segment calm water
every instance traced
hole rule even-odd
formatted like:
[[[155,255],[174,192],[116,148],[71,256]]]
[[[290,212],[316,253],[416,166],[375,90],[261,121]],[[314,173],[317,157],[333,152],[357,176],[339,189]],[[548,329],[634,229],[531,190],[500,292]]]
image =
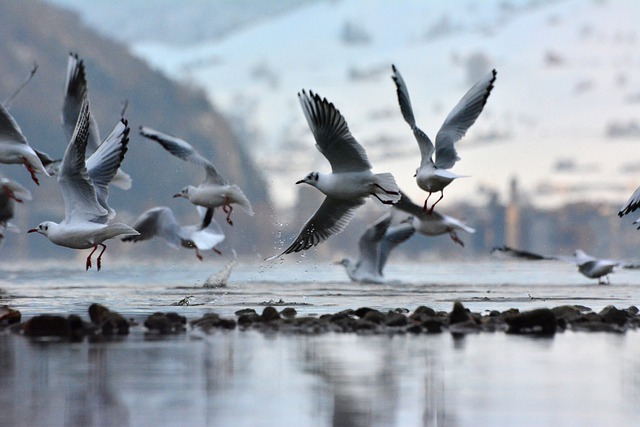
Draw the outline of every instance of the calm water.
[[[330,334],[315,336],[266,335],[252,331],[219,331],[209,335],[195,331],[171,337],[148,336],[140,325],[121,341],[100,344],[35,342],[8,334],[0,334],[0,425],[91,425],[326,426],[546,426],[635,425],[640,415],[640,331],[617,334],[565,332],[546,339],[486,333],[456,338],[447,333],[436,335],[369,336]],[[231,317],[237,309],[250,307],[260,311],[266,302],[282,300],[302,314],[318,314],[365,306],[383,309],[424,305],[448,311],[456,299],[475,311],[513,308],[525,309],[578,303],[599,310],[610,303],[623,308],[640,303],[640,271],[621,270],[611,276],[611,286],[598,286],[564,263],[490,261],[388,266],[386,277],[398,281],[385,285],[352,285],[339,266],[289,262],[285,264],[237,265],[226,289],[202,289],[207,277],[222,268],[224,263],[128,266],[109,264],[100,272],[45,266],[38,270],[8,266],[0,267],[0,303],[20,309],[25,317],[41,313],[77,313],[87,318],[86,309],[94,301],[140,320],[154,311],[176,311],[192,319],[211,311]],[[196,305],[185,307],[170,306],[188,295]]]

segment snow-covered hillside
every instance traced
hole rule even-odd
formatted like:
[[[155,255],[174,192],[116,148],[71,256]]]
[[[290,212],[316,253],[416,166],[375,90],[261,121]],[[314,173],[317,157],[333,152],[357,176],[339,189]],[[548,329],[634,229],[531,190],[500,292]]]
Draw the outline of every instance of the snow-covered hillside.
[[[444,118],[478,76],[494,67],[499,72],[496,86],[481,117],[457,147],[461,159],[452,170],[472,177],[454,182],[446,191],[445,201],[474,200],[495,189],[505,196],[510,179],[515,176],[535,204],[551,205],[588,198],[622,203],[640,182],[640,36],[637,25],[640,20],[640,2],[633,0],[595,0],[537,1],[533,0],[433,1],[340,0],[314,3],[234,33],[220,41],[177,47],[151,42],[133,43],[133,51],[174,78],[204,87],[215,105],[250,130],[247,140],[272,185],[272,197],[283,206],[293,203],[297,189],[292,183],[312,170],[328,171],[329,165],[316,150],[295,93],[305,87],[332,101],[346,118],[355,137],[366,147],[376,171],[393,171],[400,185],[417,200],[422,196],[412,177],[419,160],[418,148],[400,114],[391,75],[391,63],[400,69],[410,90],[418,125],[433,138]]]

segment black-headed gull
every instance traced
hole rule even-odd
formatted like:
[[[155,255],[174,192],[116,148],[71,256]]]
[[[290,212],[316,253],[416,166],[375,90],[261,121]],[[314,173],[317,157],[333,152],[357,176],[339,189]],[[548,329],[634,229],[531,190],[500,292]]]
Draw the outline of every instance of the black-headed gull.
[[[352,281],[364,283],[384,283],[383,271],[390,253],[396,246],[410,238],[415,231],[410,224],[399,224],[395,226],[391,227],[391,215],[385,215],[368,228],[359,239],[359,255],[358,259],[355,263],[351,260],[347,258],[342,259],[339,263],[344,266],[348,275]]]
[[[496,70],[492,70],[468,91],[449,114],[436,135],[435,146],[429,138],[416,124],[407,87],[401,75],[396,67],[392,64],[392,78],[396,86],[399,105],[404,119],[410,126],[418,143],[421,154],[421,162],[416,171],[416,180],[419,187],[429,193],[424,203],[423,210],[427,211],[427,202],[432,193],[440,191],[440,198],[431,206],[429,213],[433,213],[433,208],[443,197],[443,189],[454,180],[462,176],[449,171],[459,159],[454,144],[459,141],[474,123],[482,111],[496,80]]]
[[[604,284],[606,278],[606,284],[610,283],[609,281],[608,274],[613,272],[614,267],[618,266],[622,263],[616,260],[600,259],[594,257],[587,254],[582,249],[577,249],[574,254],[574,258],[572,259],[565,257],[561,258],[570,261],[576,264],[580,273],[589,278],[594,278],[598,279],[598,284]]]
[[[106,224],[116,213],[107,204],[108,186],[124,158],[128,142],[128,128],[124,118],[119,122],[112,133],[92,156],[85,162],[86,145],[88,140],[90,113],[88,103],[85,98],[81,106],[75,131],[65,151],[57,178],[64,199],[65,217],[61,223],[46,221],[28,231],[42,234],[55,244],[75,249],[84,249],[93,248],[86,260],[86,269],[91,268],[91,257],[100,245],[102,249],[97,259],[97,270],[101,269],[101,258],[106,248],[104,241],[120,235],[138,235],[137,231],[123,223]]]
[[[193,225],[183,226],[178,223],[172,210],[166,206],[160,206],[149,209],[141,214],[131,226],[140,233],[135,236],[126,236],[121,240],[135,242],[149,240],[157,236],[165,240],[167,244],[175,248],[182,247],[195,249],[197,258],[202,261],[203,258],[199,251],[213,250],[219,253],[221,253],[214,248],[226,238],[217,222],[212,219],[210,224],[202,230],[201,223]],[[201,207],[197,207],[201,220],[205,213],[206,209]]]
[[[84,63],[79,59],[77,54],[70,53],[68,59],[64,90],[64,97],[61,117],[64,130],[68,141],[73,135],[82,102],[85,97],[88,99],[88,87]],[[89,126],[89,137],[87,145],[87,151],[89,155],[96,151],[103,142],[100,137],[99,127],[93,115],[91,115]],[[132,184],[131,177],[119,168],[111,183],[112,184],[124,190],[130,189]]]
[[[39,181],[35,174],[40,173],[49,176],[39,157],[30,145],[13,117],[12,117],[4,106],[0,103],[0,163],[5,164],[24,164],[31,175],[32,180],[39,186]]]
[[[267,259],[273,259],[279,256],[308,249],[319,244],[331,236],[343,231],[354,215],[356,208],[364,204],[370,195],[385,204],[395,204],[400,198],[399,189],[392,174],[386,173],[372,174],[371,166],[364,149],[351,134],[345,119],[333,104],[316,94],[302,90],[298,95],[305,117],[316,141],[316,148],[328,159],[332,169],[331,173],[312,172],[295,184],[307,183],[325,194],[326,198],[312,217],[307,221],[293,243],[281,254]]]
[[[6,230],[17,232],[20,230],[11,222],[15,215],[16,203],[20,203],[31,200],[32,197],[30,192],[20,184],[8,178],[0,176],[0,244],[2,243],[4,236]]]
[[[215,208],[221,207],[226,214],[226,220],[229,225],[234,225],[230,217],[233,210],[233,205],[236,204],[241,207],[250,215],[254,214],[250,202],[240,187],[234,184],[229,184],[217,171],[213,164],[201,155],[187,142],[179,138],[158,131],[148,127],[143,126],[139,128],[141,135],[157,142],[170,153],[181,159],[195,164],[204,167],[206,174],[205,181],[197,186],[190,185],[183,188],[180,193],[173,196],[185,198],[195,205],[207,208],[207,213],[203,221],[202,227],[206,228],[211,220]]]
[[[436,236],[448,233],[450,237],[454,242],[459,244],[464,247],[464,243],[458,236],[456,230],[462,230],[469,233],[475,233],[476,230],[458,219],[453,217],[435,212],[428,214],[421,207],[416,204],[405,194],[401,191],[401,200],[393,206],[396,208],[410,214],[411,218],[410,222],[417,232],[427,236]]]

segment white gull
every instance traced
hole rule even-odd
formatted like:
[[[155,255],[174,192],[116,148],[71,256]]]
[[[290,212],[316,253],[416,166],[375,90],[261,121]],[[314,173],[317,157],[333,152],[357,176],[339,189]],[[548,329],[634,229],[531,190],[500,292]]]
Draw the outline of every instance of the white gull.
[[[149,240],[157,236],[165,240],[169,246],[176,248],[182,247],[195,249],[196,257],[202,262],[203,258],[199,251],[213,250],[219,254],[221,252],[214,248],[226,238],[217,222],[212,219],[210,224],[204,229],[201,226],[201,222],[197,224],[184,226],[178,223],[172,210],[166,206],[159,206],[147,210],[140,215],[131,226],[140,234],[133,236],[126,236],[121,240],[135,242]],[[201,221],[205,214],[206,209],[201,207],[197,207]]]
[[[185,198],[195,205],[207,208],[207,212],[202,224],[203,228],[207,226],[211,220],[215,208],[221,207],[226,214],[226,220],[229,225],[234,225],[230,217],[233,210],[233,205],[237,204],[250,215],[254,214],[250,202],[240,187],[234,184],[229,184],[218,172],[212,163],[201,155],[188,143],[181,139],[144,126],[139,128],[141,135],[157,142],[170,153],[181,159],[203,167],[206,173],[205,181],[197,186],[189,185],[173,196]]]
[[[120,165],[127,150],[128,138],[128,129],[126,121],[122,119],[116,126],[111,134],[89,160],[85,161],[86,149],[88,138],[90,113],[86,98],[81,105],[76,128],[64,154],[57,179],[64,199],[65,217],[60,224],[47,220],[28,232],[36,232],[46,236],[53,244],[75,249],[84,249],[93,248],[86,260],[86,270],[91,267],[91,257],[99,246],[103,247],[97,259],[97,270],[101,269],[101,258],[106,249],[105,241],[120,235],[138,235],[137,231],[123,223],[107,224],[107,221],[115,216],[115,212],[107,205],[108,186]]]
[[[436,236],[448,233],[452,240],[464,247],[464,242],[457,236],[457,230],[461,230],[470,233],[475,233],[475,229],[469,226],[462,221],[454,217],[436,212],[429,214],[416,204],[405,194],[401,191],[401,198],[399,202],[394,205],[394,207],[411,215],[410,222],[418,233],[428,236]]]
[[[355,263],[351,260],[347,258],[342,259],[339,263],[344,266],[348,275],[352,281],[364,283],[385,283],[383,271],[390,253],[396,246],[410,238],[414,234],[415,230],[409,223],[402,223],[395,226],[391,226],[391,215],[385,215],[368,228],[359,239],[359,255],[358,259]]]
[[[448,170],[460,159],[455,148],[455,143],[461,139],[475,122],[482,111],[496,80],[496,73],[494,69],[473,86],[462,98],[446,118],[436,136],[435,146],[429,138],[416,124],[407,87],[401,75],[396,67],[392,65],[393,74],[392,78],[396,86],[399,105],[404,119],[410,126],[417,141],[421,154],[421,162],[416,171],[416,180],[419,187],[429,193],[424,203],[423,210],[427,211],[427,202],[432,193],[440,191],[440,198],[431,206],[429,213],[433,213],[433,208],[443,197],[443,191],[454,179],[463,177]]]
[[[285,254],[306,250],[322,242],[331,236],[343,231],[354,215],[356,209],[365,203],[368,197],[372,196],[385,204],[395,204],[400,198],[399,189],[392,174],[388,173],[373,174],[365,150],[353,137],[344,118],[332,103],[316,94],[303,91],[297,94],[306,119],[316,141],[316,148],[328,159],[332,169],[331,173],[312,172],[295,184],[307,183],[325,194],[326,198],[315,213],[305,224],[292,244],[281,254],[267,259],[273,259]]]

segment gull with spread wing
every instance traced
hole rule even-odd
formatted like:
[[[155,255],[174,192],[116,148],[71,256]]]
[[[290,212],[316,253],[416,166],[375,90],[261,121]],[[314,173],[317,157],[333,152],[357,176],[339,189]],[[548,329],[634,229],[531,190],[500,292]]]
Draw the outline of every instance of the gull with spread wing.
[[[356,263],[347,258],[342,259],[339,263],[344,266],[348,275],[352,281],[364,283],[384,283],[383,271],[390,253],[398,245],[408,239],[414,234],[415,230],[410,224],[406,223],[397,224],[396,226],[391,226],[391,215],[386,215],[381,218],[364,232],[359,241],[359,257]]]
[[[475,233],[476,230],[458,219],[435,211],[430,214],[426,213],[421,207],[416,204],[405,194],[401,190],[401,198],[399,202],[394,205],[394,207],[411,215],[410,222],[418,233],[428,236],[436,236],[448,233],[451,239],[456,243],[464,247],[464,242],[458,236],[456,230],[462,230],[469,233]]]
[[[267,259],[274,259],[281,255],[302,251],[317,245],[333,235],[343,231],[354,215],[356,209],[363,204],[370,195],[384,204],[395,204],[400,198],[399,189],[392,174],[386,173],[372,174],[371,166],[364,149],[351,134],[345,119],[333,104],[316,94],[302,90],[298,95],[305,117],[316,141],[316,148],[328,159],[332,169],[331,173],[312,172],[295,184],[307,183],[325,194],[326,198],[312,217],[307,221],[293,243],[281,254]]]
[[[182,247],[195,249],[196,256],[201,262],[203,258],[199,251],[212,250],[219,254],[221,253],[215,247],[226,238],[217,222],[212,219],[210,224],[206,228],[202,228],[200,223],[193,225],[183,226],[178,223],[172,210],[166,206],[160,206],[149,209],[141,214],[132,225],[132,228],[139,232],[139,235],[123,237],[121,241],[130,241],[135,242],[149,240],[157,236],[165,240],[169,246],[175,248]],[[197,208],[201,221],[206,212],[205,208],[197,206]]]
[[[86,260],[86,270],[91,267],[91,257],[99,246],[103,247],[97,259],[97,270],[101,269],[101,258],[106,249],[105,241],[120,235],[138,235],[137,231],[123,223],[106,224],[116,213],[107,205],[108,193],[108,186],[121,164],[127,149],[129,129],[126,120],[121,119],[112,132],[89,159],[85,160],[89,129],[90,116],[88,103],[85,99],[81,105],[75,131],[65,151],[60,167],[57,179],[64,199],[65,217],[60,224],[47,220],[28,232],[36,232],[46,236],[53,244],[75,249],[84,249],[93,248]]]
[[[183,197],[195,205],[205,207],[207,211],[202,224],[202,228],[206,228],[212,219],[215,208],[221,207],[226,214],[226,220],[229,225],[234,225],[230,217],[233,210],[233,205],[237,204],[250,215],[254,215],[250,202],[240,187],[234,184],[229,184],[217,171],[211,162],[198,153],[190,144],[181,139],[155,130],[148,127],[143,126],[139,128],[141,135],[157,142],[170,153],[181,159],[203,167],[206,173],[205,181],[197,186],[189,185],[173,197]]]
[[[63,126],[67,140],[70,140],[74,132],[80,109],[83,99],[88,98],[88,87],[84,63],[76,54],[70,53],[68,59],[64,90],[64,97],[61,117]],[[90,115],[87,149],[89,155],[96,151],[103,142],[101,139],[97,122],[94,116]],[[112,184],[124,190],[130,189],[132,184],[131,177],[119,168],[110,184]]]
[[[49,176],[39,157],[30,145],[13,117],[12,117],[4,106],[0,103],[0,163],[5,164],[24,164],[31,175],[32,180],[39,186],[39,181],[35,174],[40,173]]]
[[[455,143],[461,139],[475,122],[482,111],[493,88],[496,77],[496,71],[492,70],[468,91],[449,114],[436,135],[435,146],[429,138],[416,124],[407,87],[401,75],[396,67],[392,64],[392,78],[396,86],[399,105],[404,119],[410,126],[417,141],[421,154],[421,162],[416,171],[415,177],[419,187],[429,193],[424,203],[423,210],[427,211],[427,203],[432,193],[440,191],[440,198],[431,206],[429,213],[433,213],[433,208],[443,197],[443,189],[455,179],[463,177],[448,170],[460,159],[455,148]]]

